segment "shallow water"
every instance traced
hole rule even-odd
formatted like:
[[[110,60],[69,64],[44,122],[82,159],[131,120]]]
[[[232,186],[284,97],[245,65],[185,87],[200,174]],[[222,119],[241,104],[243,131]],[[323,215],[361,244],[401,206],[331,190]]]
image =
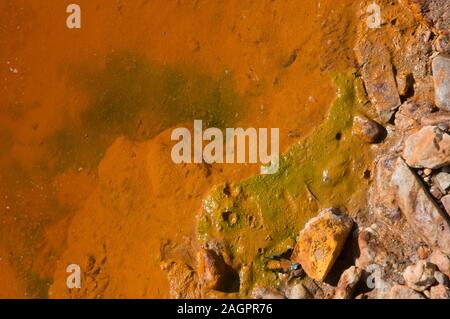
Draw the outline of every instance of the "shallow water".
[[[200,1],[77,1],[82,10],[82,30],[70,30],[65,27],[66,2],[49,0],[37,2],[20,1],[0,1],[0,168],[0,293],[1,297],[67,297],[65,266],[69,263],[79,263],[83,268],[98,267],[103,275],[86,276],[87,297],[168,297],[170,283],[160,264],[178,246],[195,246],[197,219],[203,201],[214,185],[242,180],[258,173],[257,165],[193,165],[177,166],[170,161],[170,130],[175,127],[191,125],[194,119],[203,119],[207,125],[217,127],[279,127],[281,151],[286,152],[295,143],[304,139],[326,119],[336,91],[332,81],[334,74],[346,73],[354,66],[353,47],[357,1]],[[336,162],[335,171],[339,172],[341,163]],[[183,260],[195,259],[187,253]]]

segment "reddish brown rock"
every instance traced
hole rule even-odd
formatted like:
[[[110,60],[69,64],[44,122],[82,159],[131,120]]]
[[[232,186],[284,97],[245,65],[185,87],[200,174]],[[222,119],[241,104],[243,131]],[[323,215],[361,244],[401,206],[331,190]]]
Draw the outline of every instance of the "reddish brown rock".
[[[389,122],[396,109],[400,106],[401,102],[396,83],[391,62],[391,58],[388,50],[385,46],[381,45],[377,42],[369,41],[360,41],[357,51],[358,59],[363,66],[361,73],[370,102],[372,103],[378,116],[377,119],[383,124]]]
[[[198,253],[198,275],[203,288],[207,290],[211,289],[220,290],[224,290],[229,286],[231,278],[231,271],[230,267],[226,264],[221,256],[217,255],[214,251],[205,249],[201,249]]]
[[[294,249],[291,260],[300,264],[308,276],[322,282],[327,275],[341,251],[354,222],[349,217],[339,214],[335,209],[328,209],[323,211],[316,217],[312,219],[305,225],[304,229],[300,232],[299,239]]]
[[[355,135],[365,142],[370,143],[376,143],[381,142],[385,135],[385,130],[383,126],[372,120],[362,116],[355,116],[354,118],[352,131],[354,135]]]
[[[450,254],[450,226],[444,214],[445,214],[433,200],[429,194],[424,190],[422,184],[411,170],[401,158],[397,158],[396,167],[392,175],[392,184],[397,187],[397,203],[401,211],[407,220],[412,229],[432,247],[436,247],[446,254]]]
[[[341,276],[335,291],[334,299],[347,299],[351,298],[353,292],[355,287],[361,278],[362,273],[362,269],[353,266],[348,269],[344,271],[344,272]]]
[[[436,169],[450,164],[450,136],[435,126],[425,126],[417,132],[411,135],[406,139],[403,151],[403,156],[407,163],[411,167]]]

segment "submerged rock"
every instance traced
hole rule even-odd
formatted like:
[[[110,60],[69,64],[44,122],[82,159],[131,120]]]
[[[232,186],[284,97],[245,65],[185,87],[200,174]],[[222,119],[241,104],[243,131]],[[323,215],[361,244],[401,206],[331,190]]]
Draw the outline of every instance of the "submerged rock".
[[[435,88],[435,102],[438,107],[443,110],[450,111],[450,55],[441,54],[433,59],[432,66],[433,76]]]
[[[397,188],[397,199],[399,208],[406,218],[411,228],[431,246],[436,247],[446,254],[450,254],[450,226],[442,211],[424,189],[422,185],[416,176],[401,158],[397,158],[395,170],[392,175],[392,182]]]
[[[426,126],[421,129],[407,138],[403,150],[403,156],[407,163],[411,167],[436,169],[450,164],[450,136],[435,126]]]
[[[328,209],[323,211],[316,217],[312,219],[305,225],[304,229],[300,232],[299,239],[294,249],[291,259],[295,262],[300,263],[308,276],[319,281],[323,281],[331,269],[335,261],[339,255],[343,247],[347,237],[351,230],[353,222],[349,217],[339,214],[335,209]]]
[[[436,266],[424,260],[420,260],[417,264],[408,266],[404,271],[403,276],[407,284],[407,286],[417,291],[424,291],[436,282],[434,274],[436,270]]]

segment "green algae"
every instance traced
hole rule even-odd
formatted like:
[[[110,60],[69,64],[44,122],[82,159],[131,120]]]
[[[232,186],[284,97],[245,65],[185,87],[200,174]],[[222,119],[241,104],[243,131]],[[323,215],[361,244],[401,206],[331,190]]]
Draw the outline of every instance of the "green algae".
[[[317,215],[322,208],[334,207],[353,215],[365,208],[365,193],[368,183],[363,177],[370,164],[370,147],[352,135],[353,116],[361,109],[358,86],[353,74],[342,74],[334,77],[336,92],[335,100],[324,123],[315,129],[308,137],[294,145],[290,149],[280,160],[280,168],[275,175],[260,175],[228,185],[218,185],[204,201],[203,208],[198,220],[198,234],[201,243],[206,246],[213,246],[219,249],[228,263],[233,267],[241,270],[241,295],[247,297],[254,285],[278,286],[279,282],[275,274],[265,269],[266,258],[283,254],[294,246],[298,233],[309,219]]]
[[[204,127],[231,128],[237,119],[235,114],[244,112],[243,102],[236,92],[231,74],[226,72],[221,75],[213,76],[194,67],[173,67],[151,61],[137,54],[126,51],[109,55],[103,68],[94,67],[89,64],[72,66],[68,68],[72,84],[88,97],[88,107],[81,115],[80,124],[69,120],[64,127],[45,142],[52,153],[57,171],[62,171],[73,165],[95,167],[103,157],[106,149],[119,135],[124,135],[134,140],[148,140],[168,128],[202,118]]]

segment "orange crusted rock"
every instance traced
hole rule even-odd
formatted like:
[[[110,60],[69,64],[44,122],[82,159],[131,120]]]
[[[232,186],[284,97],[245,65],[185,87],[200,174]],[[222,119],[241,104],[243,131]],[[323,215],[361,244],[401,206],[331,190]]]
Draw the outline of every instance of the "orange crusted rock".
[[[291,259],[295,262],[300,263],[308,276],[319,281],[323,281],[329,272],[340,253],[343,247],[347,237],[351,230],[353,222],[349,217],[338,214],[337,210],[331,209],[324,210],[316,217],[312,219],[306,224],[304,229],[300,232],[299,239],[294,249]]]

